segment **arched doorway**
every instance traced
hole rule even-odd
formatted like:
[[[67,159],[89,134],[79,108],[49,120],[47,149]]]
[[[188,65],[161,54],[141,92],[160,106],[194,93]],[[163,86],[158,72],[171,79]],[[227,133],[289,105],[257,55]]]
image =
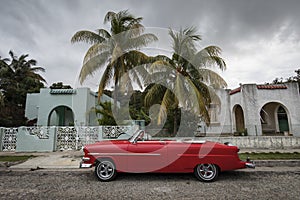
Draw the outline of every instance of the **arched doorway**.
[[[233,110],[235,118],[236,132],[241,133],[245,131],[244,115],[242,107],[239,105],[235,105]]]
[[[73,126],[74,124],[74,115],[72,109],[66,106],[57,106],[51,111],[48,117],[48,126]]]
[[[262,108],[260,112],[260,116],[262,128],[262,133],[265,135],[287,135],[289,131],[289,127],[288,112],[286,108],[281,104],[276,102],[271,102],[266,104],[262,107]]]
[[[279,106],[277,111],[277,115],[279,127],[279,131],[280,133],[284,133],[289,131],[289,127],[288,118],[287,114],[285,110],[282,106]]]

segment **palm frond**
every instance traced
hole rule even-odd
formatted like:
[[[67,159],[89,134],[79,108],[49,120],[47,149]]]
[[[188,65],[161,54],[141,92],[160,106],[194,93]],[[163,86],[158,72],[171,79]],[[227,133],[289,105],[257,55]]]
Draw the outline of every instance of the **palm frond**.
[[[113,74],[113,70],[111,65],[108,65],[104,71],[101,78],[98,89],[98,102],[100,102],[100,99],[106,86],[108,85],[110,79],[112,78]]]
[[[100,36],[107,39],[111,38],[111,35],[107,30],[103,29],[98,29],[97,31]]]
[[[129,25],[130,27],[129,32],[130,30],[130,37],[136,37],[140,35],[144,32],[145,28],[142,24],[138,23],[131,22],[131,25]]]
[[[142,73],[139,73],[135,70],[134,69],[129,72],[131,72],[132,80],[132,81],[138,85],[140,89],[143,89],[143,84],[144,76],[140,75]]]
[[[110,53],[108,52],[104,52],[100,54],[96,56],[95,56],[90,59],[85,63],[83,65],[80,72],[79,79],[81,84],[83,83],[85,79],[89,76],[93,76],[96,71],[104,65],[107,61],[110,55]]]
[[[159,125],[162,124],[163,121],[165,121],[165,119],[167,116],[167,111],[166,113],[167,108],[171,108],[169,107],[174,106],[175,98],[173,93],[172,93],[168,88],[164,94],[160,107],[160,109],[158,115],[158,120],[157,124]]]
[[[207,125],[210,123],[210,119],[207,108],[211,101],[211,98],[209,90],[207,86],[201,82],[199,81],[188,79],[190,87],[191,85],[194,93],[189,93],[192,94],[196,94],[196,98],[192,98],[192,100],[191,102],[193,103],[192,108],[194,113],[196,114],[200,114],[202,118],[206,123]]]
[[[170,68],[174,68],[174,65],[172,65],[168,62],[164,60],[158,60],[154,62],[150,65],[149,70],[149,72],[152,74],[158,72],[163,72],[164,70],[163,68],[169,67]]]
[[[104,18],[104,24],[106,24],[106,23],[111,21],[116,15],[116,13],[112,11],[111,11],[107,12],[107,13]]]
[[[124,48],[129,49],[137,49],[141,47],[147,46],[149,44],[153,42],[158,41],[158,38],[153,34],[147,33],[149,34],[144,34],[134,38],[130,38],[128,39]]]
[[[44,72],[45,72],[45,69],[42,67],[32,67],[31,66],[30,71],[35,72],[39,71]]]
[[[148,91],[145,96],[144,102],[147,107],[148,107],[155,103],[159,103],[160,100],[161,102],[162,94],[164,94],[166,92],[166,88],[163,86],[159,84],[153,84]]]
[[[209,46],[196,53],[192,61],[192,64],[198,67],[204,67],[213,66],[216,64],[221,70],[225,70],[226,68],[226,64],[224,60],[220,57],[221,51],[221,50],[219,47],[215,46]]]
[[[111,46],[106,42],[102,43],[97,43],[91,46],[86,53],[83,61],[83,64],[87,63],[90,59],[101,54],[101,53],[108,52],[110,50]]]
[[[201,77],[201,80],[207,84],[213,87],[214,88],[226,88],[227,86],[227,84],[225,80],[217,73],[209,69],[205,68],[201,69],[199,69],[199,73]]]
[[[199,41],[203,39],[202,38],[200,34],[197,34],[197,28],[193,26],[192,27],[186,28],[181,32],[185,33],[183,34],[189,37],[195,41]]]
[[[81,30],[83,31],[79,31],[75,33],[71,39],[72,44],[73,43],[78,42],[85,42],[89,44],[101,43],[101,42],[105,41],[105,38],[93,32],[85,30]]]

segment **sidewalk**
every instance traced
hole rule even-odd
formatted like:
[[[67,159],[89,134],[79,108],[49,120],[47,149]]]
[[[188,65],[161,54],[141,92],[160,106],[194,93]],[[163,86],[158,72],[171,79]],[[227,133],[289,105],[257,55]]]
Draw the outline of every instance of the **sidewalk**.
[[[31,158],[26,161],[19,164],[13,165],[8,168],[11,169],[33,169],[31,170],[38,169],[79,169],[79,164],[83,155],[83,151],[64,151],[62,152],[48,152],[44,153],[36,152],[17,153],[11,152],[0,152],[0,156],[17,156],[30,155],[37,156],[32,158]]]
[[[30,158],[26,161],[19,164],[13,165],[5,169],[16,170],[34,170],[38,169],[57,170],[64,170],[62,169],[71,170],[83,170],[79,168],[79,164],[83,155],[83,151],[63,151],[61,152],[48,152],[44,153],[36,152],[31,153],[31,152],[22,153],[10,152],[0,152],[0,156],[13,156],[32,155],[37,157]],[[300,160],[260,160],[255,162],[257,167],[256,170],[262,167],[295,167],[300,169]],[[255,152],[259,153],[266,152],[270,152],[291,153],[296,152],[300,153],[300,149],[242,149],[240,151],[241,153],[250,152]],[[4,167],[3,164],[0,170]]]

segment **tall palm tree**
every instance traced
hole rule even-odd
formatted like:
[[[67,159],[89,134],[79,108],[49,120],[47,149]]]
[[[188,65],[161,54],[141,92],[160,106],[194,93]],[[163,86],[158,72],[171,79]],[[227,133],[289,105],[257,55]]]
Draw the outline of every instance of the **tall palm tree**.
[[[1,61],[0,78],[1,82],[0,83],[0,89],[2,89],[4,94],[7,98],[13,98],[9,100],[17,101],[15,102],[24,106],[26,98],[26,93],[31,92],[38,92],[41,87],[43,87],[43,83],[46,83],[45,79],[37,72],[43,72],[46,70],[42,67],[36,66],[37,62],[36,60],[32,59],[27,60],[28,54],[18,57],[14,55],[14,54],[11,50],[9,53],[11,59],[6,59]],[[8,64],[9,60],[11,62]]]
[[[85,55],[79,77],[81,84],[85,81],[87,77],[93,75],[97,70],[102,69],[104,70],[98,88],[98,98],[100,98],[105,88],[113,81],[115,92],[118,88],[120,79],[122,77],[127,79],[126,87],[132,88],[132,82],[135,81],[142,89],[142,80],[143,76],[140,76],[138,71],[130,70],[135,66],[147,63],[148,57],[137,49],[141,47],[145,46],[151,42],[156,41],[157,37],[152,34],[143,34],[144,28],[141,23],[142,19],[141,17],[136,18],[126,10],[117,13],[113,12],[108,12],[104,19],[104,23],[110,23],[110,32],[104,29],[98,29],[97,32],[93,32],[85,30],[75,33],[71,40],[72,43],[77,42],[85,42],[91,45]],[[128,74],[129,70],[131,74]],[[116,95],[117,92],[113,93]],[[114,98],[116,101],[116,96]]]
[[[208,124],[210,123],[207,107],[211,102],[212,95],[216,95],[211,91],[210,86],[216,88],[221,87],[225,87],[226,83],[219,75],[207,68],[216,65],[223,70],[227,67],[224,61],[220,56],[221,50],[218,46],[209,46],[197,52],[197,44],[201,39],[200,35],[196,33],[196,29],[192,27],[176,32],[170,29],[169,34],[173,41],[173,51],[172,58],[162,57],[151,65],[150,71],[154,72],[151,77],[155,79],[157,83],[159,83],[159,79],[164,81],[168,85],[154,84],[149,90],[145,97],[145,104],[150,105],[157,100],[157,97],[162,96],[161,105],[161,109],[158,122],[159,124],[166,113],[166,108],[171,108],[176,110],[178,106],[191,111],[198,115],[200,114],[203,120]],[[177,114],[175,112],[174,117],[174,133],[176,130]],[[164,66],[171,70],[166,70],[162,73],[160,69]]]
[[[24,125],[25,123],[24,111],[26,99],[26,93],[39,92],[40,88],[44,87],[45,80],[42,76],[37,73],[41,71],[44,72],[45,70],[44,68],[36,66],[37,62],[35,60],[31,59],[28,60],[28,55],[22,55],[19,57],[15,56],[11,50],[9,53],[11,59],[0,59],[0,90],[2,94],[2,100],[5,105],[5,108],[3,108],[3,112],[0,113],[1,117],[4,121],[1,121],[2,125],[7,126],[17,126]]]
[[[25,59],[27,59],[29,55],[28,54],[22,55],[18,58],[16,57],[12,51],[9,52],[12,60],[11,61],[10,67],[11,69],[14,73],[14,75],[17,81],[20,81],[26,78],[30,78],[36,81],[38,81],[46,83],[46,80],[37,72],[45,72],[45,70],[43,67],[37,66],[37,61],[33,59],[27,60]]]

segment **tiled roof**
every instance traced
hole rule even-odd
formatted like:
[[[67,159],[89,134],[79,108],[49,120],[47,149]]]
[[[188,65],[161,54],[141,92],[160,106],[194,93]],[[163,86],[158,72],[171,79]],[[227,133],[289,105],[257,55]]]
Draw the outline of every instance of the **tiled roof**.
[[[287,86],[282,84],[278,85],[257,85],[257,88],[260,89],[267,89],[271,90],[276,89],[287,89]]]
[[[50,92],[50,94],[75,94],[76,92],[76,90],[74,89],[51,89]]]
[[[273,90],[278,89],[287,89],[287,86],[283,84],[279,84],[275,85],[258,85],[256,86],[258,90],[259,89]],[[235,94],[239,92],[241,92],[241,87],[237,87],[239,88],[234,89],[229,92],[229,95],[231,95]]]
[[[237,93],[241,91],[241,90],[240,86],[239,88],[234,89],[229,92],[229,96],[230,95]]]

